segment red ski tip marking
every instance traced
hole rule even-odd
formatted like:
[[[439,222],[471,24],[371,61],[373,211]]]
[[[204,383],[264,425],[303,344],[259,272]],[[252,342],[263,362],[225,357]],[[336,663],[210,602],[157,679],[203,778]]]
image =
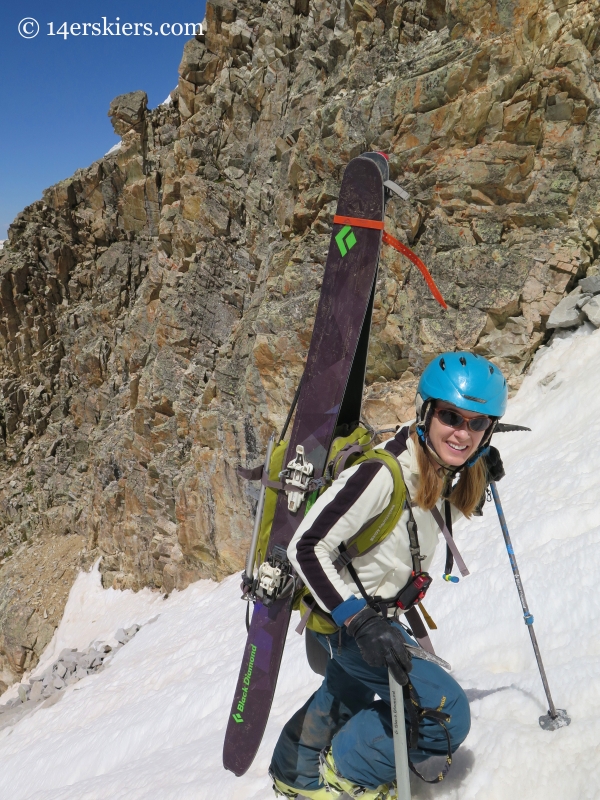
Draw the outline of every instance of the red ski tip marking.
[[[405,256],[419,269],[425,280],[433,296],[442,307],[447,311],[447,305],[427,268],[420,258],[411,250],[405,245],[385,231],[383,231],[383,241]]]
[[[352,226],[379,230],[383,230],[384,226],[384,221],[372,220],[364,218],[356,218],[335,214],[333,220],[334,224],[348,225]]]
[[[387,161],[389,161],[389,156],[388,154],[381,151],[376,151],[378,154],[383,156],[386,160]]]

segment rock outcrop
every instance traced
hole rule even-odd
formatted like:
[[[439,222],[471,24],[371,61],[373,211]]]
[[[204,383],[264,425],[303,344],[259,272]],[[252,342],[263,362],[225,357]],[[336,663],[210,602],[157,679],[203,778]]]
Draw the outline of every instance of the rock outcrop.
[[[107,667],[115,654],[137,634],[142,626],[135,624],[126,630],[120,629],[115,633],[116,645],[112,646],[107,643],[94,643],[84,652],[67,648],[62,651],[56,661],[48,666],[44,672],[26,682],[21,682],[18,687],[18,695],[0,707],[0,730],[11,726],[40,707],[48,707],[59,701],[63,690],[86,677],[97,673]]]
[[[205,34],[187,42],[171,101],[150,111],[143,91],[117,97],[109,110],[122,146],[55,187],[16,217],[0,255],[0,535],[2,602],[0,649],[5,684],[34,662],[62,610],[57,600],[53,617],[35,593],[25,602],[17,596],[24,577],[33,575],[32,548],[66,548],[67,575],[101,555],[104,585],[137,589],[148,584],[167,593],[201,577],[220,577],[241,567],[256,496],[236,477],[235,464],[259,462],[269,433],[281,425],[302,371],[318,297],[341,174],[349,159],[371,148],[389,153],[392,177],[411,193],[411,202],[390,201],[386,226],[425,260],[450,307],[445,313],[432,300],[418,272],[398,252],[383,249],[368,367],[365,414],[373,422],[391,423],[409,416],[419,372],[436,353],[453,348],[470,348],[497,361],[517,388],[536,348],[546,339],[548,316],[581,277],[597,275],[600,220],[600,65],[598,0],[565,3],[403,0],[273,0],[208,3]],[[9,639],[19,613],[34,626]]]

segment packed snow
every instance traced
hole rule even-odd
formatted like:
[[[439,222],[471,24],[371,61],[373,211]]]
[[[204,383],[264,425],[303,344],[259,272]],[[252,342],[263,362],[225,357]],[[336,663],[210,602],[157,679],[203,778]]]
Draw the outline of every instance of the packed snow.
[[[600,794],[600,639],[596,630],[600,616],[600,403],[598,379],[600,332],[583,331],[540,351],[516,398],[510,402],[505,421],[531,426],[533,432],[496,435],[508,473],[499,488],[555,703],[572,717],[572,725],[554,732],[542,731],[537,720],[547,706],[494,507],[486,504],[484,517],[456,527],[455,537],[472,575],[453,585],[436,579],[425,604],[440,628],[431,634],[437,652],[452,664],[454,677],[464,686],[471,703],[472,729],[444,783],[431,787],[414,780],[413,798],[449,800],[595,800]],[[0,731],[0,796],[18,800],[204,800],[267,800],[272,797],[267,768],[281,725],[321,682],[306,666],[303,639],[291,630],[271,718],[256,760],[247,774],[239,779],[221,768],[222,743],[245,638],[244,605],[239,599],[239,575],[217,584],[203,580],[164,599],[158,593],[102,590],[98,570],[77,577],[63,620],[36,671],[44,670],[64,647],[85,648],[93,642],[110,642],[117,628],[142,623],[141,631],[115,655],[108,667],[63,690],[56,705],[39,708],[10,728]],[[443,568],[444,548],[440,547],[432,572],[437,579]],[[1,701],[17,693],[13,686]]]
[[[116,143],[105,153],[105,157],[117,152],[121,149],[122,145],[122,141],[120,141]]]

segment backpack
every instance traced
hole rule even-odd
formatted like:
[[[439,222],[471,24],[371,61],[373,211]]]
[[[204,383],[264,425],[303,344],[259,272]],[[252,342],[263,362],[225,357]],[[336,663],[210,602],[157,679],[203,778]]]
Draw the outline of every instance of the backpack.
[[[339,572],[354,559],[367,553],[383,541],[395,527],[404,509],[406,501],[406,490],[400,466],[395,456],[388,451],[372,446],[377,434],[392,432],[396,429],[375,431],[362,424],[358,424],[352,429],[343,425],[337,430],[328,454],[326,468],[322,477],[311,481],[305,509],[305,515],[320,495],[324,493],[344,469],[375,459],[383,463],[393,478],[393,491],[387,507],[366,527],[351,538],[334,563]],[[284,488],[281,478],[287,459],[288,442],[280,441],[273,449],[267,466],[248,470],[238,467],[238,475],[249,480],[262,480],[266,488],[262,515],[253,566],[253,574],[259,574],[269,547],[269,542],[278,495]],[[293,608],[301,613],[302,618],[297,630],[301,634],[305,626],[316,632],[328,634],[336,632],[338,628],[331,616],[321,609],[305,586],[295,589]]]

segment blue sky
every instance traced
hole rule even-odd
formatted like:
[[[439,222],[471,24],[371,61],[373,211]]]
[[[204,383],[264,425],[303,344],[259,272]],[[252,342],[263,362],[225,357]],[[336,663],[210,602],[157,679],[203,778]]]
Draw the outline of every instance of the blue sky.
[[[156,35],[161,24],[203,22],[206,2],[183,0],[167,3],[150,0],[108,0],[80,3],[61,1],[22,0],[22,2],[2,3],[0,20],[0,239],[6,238],[7,227],[21,209],[41,197],[43,189],[69,176],[78,168],[87,166],[100,157],[119,140],[113,131],[107,113],[110,102],[116,95],[140,89],[147,92],[151,108],[164,100],[177,83],[177,70],[187,35]],[[32,18],[39,23],[39,34],[29,40],[19,34],[18,25],[23,18]],[[114,35],[93,35],[94,29],[88,26],[84,37],[83,23],[99,23],[97,30],[104,31],[104,16]],[[116,17],[121,25],[129,22],[128,36],[116,34]],[[63,22],[67,22],[68,38],[58,33]],[[152,28],[137,27],[138,35],[134,35],[136,23],[151,23]],[[26,34],[35,29],[32,23],[23,27]]]

